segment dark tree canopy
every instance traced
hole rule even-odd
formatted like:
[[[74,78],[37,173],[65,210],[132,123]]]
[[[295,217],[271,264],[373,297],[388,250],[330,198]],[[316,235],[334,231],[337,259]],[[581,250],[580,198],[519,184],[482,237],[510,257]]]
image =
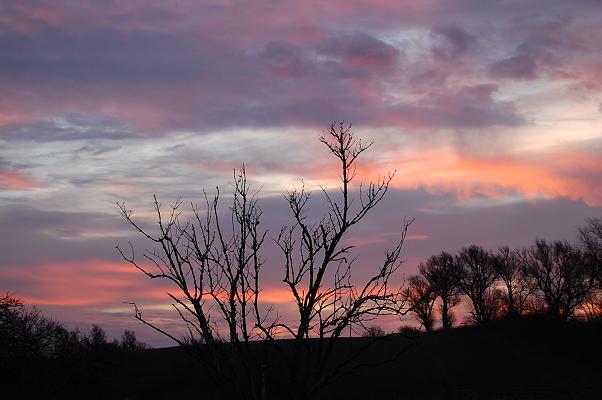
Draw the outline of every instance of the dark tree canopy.
[[[477,324],[481,324],[492,320],[497,312],[495,299],[496,295],[491,287],[498,277],[493,257],[491,253],[479,246],[472,245],[461,249],[455,259],[457,265],[456,274],[456,282],[462,292],[471,300],[473,317]]]
[[[421,275],[413,275],[408,280],[408,286],[405,292],[405,296],[408,308],[420,321],[425,330],[429,333],[432,329],[433,323],[433,312],[434,306],[437,296],[430,286],[428,281]]]
[[[539,238],[535,245],[526,251],[523,256],[524,274],[532,280],[536,295],[545,305],[547,312],[557,318],[565,320],[571,317],[592,291],[593,284],[589,270],[582,251],[568,242],[559,241],[549,242]]]
[[[591,269],[591,273],[597,284],[598,288],[602,290],[602,218],[591,218],[586,221],[586,225],[579,228],[578,233],[578,237],[586,257],[588,264]]]
[[[109,342],[105,333],[98,325],[94,325],[87,335],[75,330],[69,330],[61,324],[46,317],[35,307],[25,305],[20,299],[9,293],[0,297],[0,375],[3,380],[3,394],[19,393],[21,398],[63,398],[62,393],[71,390],[70,385],[84,384],[94,380],[100,381],[110,372],[110,368],[119,364],[123,359],[123,355],[148,347],[136,339],[132,330],[123,334],[128,337],[128,342],[120,344],[115,340]]]
[[[456,282],[457,266],[452,255],[444,251],[430,257],[423,263],[419,264],[419,271],[424,276],[430,287],[433,293],[441,299],[441,304],[440,309],[443,328],[448,329],[452,327],[453,321],[450,309],[460,302],[460,291]]]
[[[499,277],[503,284],[505,289],[505,301],[508,315],[522,315],[526,310],[526,304],[528,296],[530,293],[529,283],[528,279],[524,276],[520,258],[520,251],[517,249],[511,249],[507,246],[501,246],[498,250],[494,257],[495,266]]]

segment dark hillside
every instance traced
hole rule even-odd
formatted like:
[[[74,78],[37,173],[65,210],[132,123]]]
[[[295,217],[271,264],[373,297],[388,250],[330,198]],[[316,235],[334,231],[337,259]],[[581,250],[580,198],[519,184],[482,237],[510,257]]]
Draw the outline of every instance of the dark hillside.
[[[320,398],[337,399],[357,398],[362,399],[398,398],[423,399],[602,399],[602,325],[598,324],[557,323],[543,319],[499,321],[485,327],[461,327],[448,332],[438,331],[414,339],[401,336],[388,338],[377,344],[360,360],[363,364],[393,356],[406,347],[398,360],[378,366],[356,370],[327,388],[320,394]],[[186,397],[207,399],[222,398],[202,369],[180,347],[147,350],[132,354],[118,365],[113,364],[100,375],[102,379],[77,383],[57,394],[57,398],[92,398],[165,399]],[[288,389],[280,386],[282,382],[279,375],[284,368],[275,360],[267,366],[267,394]],[[342,339],[337,351],[340,355],[349,354],[349,347],[358,348],[371,339],[365,338]],[[282,348],[287,349],[287,341],[279,341]],[[264,345],[256,342],[257,348]]]

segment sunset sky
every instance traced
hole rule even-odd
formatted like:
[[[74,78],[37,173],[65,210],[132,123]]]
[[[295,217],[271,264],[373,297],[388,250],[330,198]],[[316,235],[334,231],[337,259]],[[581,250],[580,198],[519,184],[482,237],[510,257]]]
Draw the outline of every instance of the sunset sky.
[[[413,274],[419,261],[441,250],[453,251],[475,242],[489,248],[530,245],[537,237],[574,240],[576,228],[588,217],[602,216],[602,3],[596,0],[488,1],[402,1],[398,0],[332,1],[56,1],[2,0],[0,12],[0,290],[12,292],[73,328],[98,323],[113,336],[127,328],[136,330],[142,339],[156,345],[170,344],[134,320],[127,302],[137,302],[156,322],[168,324],[175,321],[162,285],[149,282],[143,275],[123,262],[114,246],[132,241],[139,250],[149,246],[120,218],[116,202],[125,202],[139,220],[152,223],[152,194],[166,204],[181,196],[185,203],[201,201],[202,189],[228,191],[233,168],[245,163],[253,187],[262,189],[260,204],[272,236],[291,219],[282,193],[304,182],[307,188],[337,188],[337,166],[317,139],[332,121],[351,121],[356,135],[376,142],[360,163],[359,180],[397,171],[385,201],[348,240],[358,245],[359,268],[369,264],[394,242],[404,216],[416,218],[404,247],[404,275]],[[270,243],[266,248],[265,301],[290,307],[282,287],[282,257]],[[315,210],[324,206],[316,193]]]

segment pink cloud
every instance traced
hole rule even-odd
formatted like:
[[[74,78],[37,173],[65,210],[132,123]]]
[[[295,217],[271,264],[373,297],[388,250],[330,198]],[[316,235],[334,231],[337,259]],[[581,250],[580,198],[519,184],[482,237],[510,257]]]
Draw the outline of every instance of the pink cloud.
[[[423,187],[433,193],[454,192],[462,199],[470,199],[480,196],[496,199],[518,194],[524,196],[534,198],[541,196],[548,198],[565,197],[574,200],[581,200],[592,206],[602,205],[602,190],[599,186],[599,167],[602,163],[602,155],[596,152],[580,151],[563,151],[553,152],[539,156],[535,159],[514,159],[508,158],[482,159],[466,157],[455,157],[435,151],[424,155],[420,158],[402,164],[394,185],[400,188],[414,188]],[[417,173],[403,174],[404,167]]]
[[[429,236],[425,234],[410,234],[406,236],[406,240],[413,241],[425,241],[429,239]]]
[[[84,260],[80,261],[53,261],[30,266],[12,267],[4,264],[0,270],[0,278],[4,281],[13,283],[11,289],[28,304],[32,304],[74,307],[87,307],[96,305],[117,304],[130,301],[160,303],[168,305],[173,301],[168,297],[167,292],[179,296],[179,290],[166,282],[151,281],[143,274],[127,262],[115,262],[103,260]],[[272,304],[291,302],[293,298],[289,290],[283,286],[277,287],[266,286],[261,288],[260,302]]]
[[[128,263],[118,263],[100,260],[86,260],[84,261],[53,261],[27,267],[18,267],[4,266],[0,271],[3,280],[15,282],[12,289],[28,303],[33,304],[59,305],[66,306],[82,306],[124,301],[137,298],[152,299],[163,299],[166,293],[155,285],[141,284],[145,278]]]
[[[12,190],[22,190],[39,188],[44,186],[30,178],[14,172],[0,169],[0,188]]]
[[[0,27],[2,27],[21,32],[34,32],[51,26],[55,26],[60,23],[65,15],[65,10],[60,7],[54,6],[48,3],[27,4],[26,2],[12,2],[8,1],[3,6],[0,13]]]
[[[18,124],[27,122],[27,119],[23,117],[23,116],[16,113],[0,113],[0,127],[7,126],[13,126]]]

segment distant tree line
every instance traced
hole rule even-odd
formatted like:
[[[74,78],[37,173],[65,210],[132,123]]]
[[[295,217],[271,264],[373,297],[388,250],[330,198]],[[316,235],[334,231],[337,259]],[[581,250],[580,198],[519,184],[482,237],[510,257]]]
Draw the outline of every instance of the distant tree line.
[[[26,306],[21,300],[12,294],[8,293],[0,297],[0,375],[8,387],[18,388],[22,394],[43,393],[47,395],[59,395],[63,389],[70,389],[75,385],[84,385],[92,381],[98,382],[110,367],[119,362],[125,354],[144,349],[149,347],[137,339],[133,331],[125,330],[120,339],[109,340],[103,329],[97,325],[93,325],[88,333],[77,330],[69,330],[60,323],[46,317],[35,307]]]
[[[427,332],[432,331],[437,311],[444,329],[450,329],[455,321],[453,310],[464,297],[469,301],[471,320],[475,325],[482,325],[505,316],[519,316],[543,314],[562,321],[578,318],[599,321],[602,317],[602,218],[592,218],[578,230],[578,241],[575,245],[565,241],[548,241],[540,238],[530,247],[513,249],[505,246],[493,251],[474,245],[462,248],[455,255],[444,251],[430,257],[418,265],[419,273],[408,278],[405,294],[410,310]]]

